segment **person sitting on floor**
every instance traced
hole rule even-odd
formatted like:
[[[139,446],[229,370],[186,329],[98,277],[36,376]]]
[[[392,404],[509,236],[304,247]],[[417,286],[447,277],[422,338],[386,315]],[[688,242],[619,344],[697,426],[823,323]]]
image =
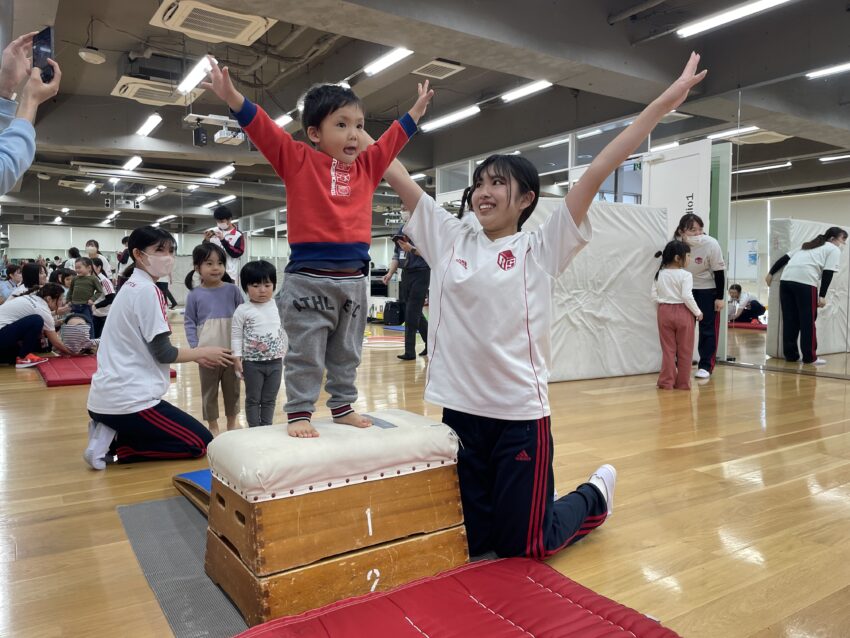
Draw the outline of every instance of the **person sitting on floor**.
[[[743,323],[751,323],[754,321],[758,322],[760,316],[766,312],[766,308],[760,303],[756,297],[746,292],[742,292],[742,287],[738,284],[732,284],[729,288],[729,293],[730,299],[729,304],[728,319],[730,322]]]

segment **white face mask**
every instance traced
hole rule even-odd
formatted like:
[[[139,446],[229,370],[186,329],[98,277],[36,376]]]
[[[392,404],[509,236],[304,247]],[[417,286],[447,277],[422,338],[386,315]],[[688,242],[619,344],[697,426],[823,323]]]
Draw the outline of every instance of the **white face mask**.
[[[705,242],[707,240],[708,236],[704,234],[693,236],[685,236],[684,241],[690,245],[698,245]]]
[[[87,253],[91,256],[95,256],[98,254],[98,250],[96,247],[90,246],[88,247],[87,248]]]
[[[155,280],[166,276],[172,273],[176,256],[169,254],[155,254],[143,253],[148,259],[149,264],[146,270]]]
[[[227,230],[229,226],[229,224],[225,222],[217,222],[217,227],[222,230]]]

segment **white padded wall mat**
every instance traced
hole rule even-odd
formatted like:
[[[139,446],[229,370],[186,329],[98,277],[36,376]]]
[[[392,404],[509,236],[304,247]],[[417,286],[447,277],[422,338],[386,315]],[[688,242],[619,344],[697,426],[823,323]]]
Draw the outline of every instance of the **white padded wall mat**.
[[[818,310],[816,329],[818,345],[817,350],[818,355],[841,353],[850,351],[850,315],[848,315],[848,301],[850,297],[848,270],[850,270],[850,254],[846,248],[842,252],[839,270],[834,277],[827,294],[827,306]],[[784,254],[800,248],[803,243],[812,239],[834,224],[805,220],[785,218],[787,219],[772,219],[770,225],[770,255],[771,265]],[[781,270],[773,278],[768,299],[769,315],[766,348],[766,354],[771,357],[783,358],[784,354],[782,346],[782,317],[779,291]]]
[[[619,376],[657,372],[660,368],[661,357],[657,328],[656,310],[650,296],[652,280],[660,262],[653,258],[654,253],[663,248],[667,240],[667,215],[665,209],[631,205],[596,202],[591,205],[589,217],[593,230],[592,240],[554,284],[552,335],[551,381],[558,381]],[[534,230],[557,208],[560,199],[542,198],[535,212],[524,226],[524,230]]]

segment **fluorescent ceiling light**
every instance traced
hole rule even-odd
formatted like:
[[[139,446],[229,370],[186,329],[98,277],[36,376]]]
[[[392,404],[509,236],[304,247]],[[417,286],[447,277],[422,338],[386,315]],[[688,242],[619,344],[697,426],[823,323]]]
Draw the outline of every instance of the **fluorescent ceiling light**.
[[[209,72],[212,68],[210,59],[204,55],[196,64],[183,80],[177,87],[178,92],[184,95],[189,93],[196,88]],[[213,63],[218,63],[213,57]]]
[[[158,219],[157,220],[158,223],[166,222],[167,221],[175,218],[178,216],[171,214],[173,215],[168,215]]]
[[[539,173],[539,176],[545,176],[559,173],[568,171],[570,169],[568,168],[563,168],[561,169],[553,170]]]
[[[287,211],[287,207],[284,207],[278,210],[279,213],[285,213]]]
[[[293,121],[293,118],[288,114],[283,114],[274,120],[276,125],[282,128],[284,127]]]
[[[166,190],[167,187],[164,185],[160,185],[162,184],[158,185],[157,186],[156,188],[161,191]]]
[[[62,218],[58,216],[54,218],[53,222],[54,224],[58,224],[61,223],[62,219]]]
[[[788,168],[792,166],[792,162],[788,161],[787,162],[779,164],[770,165],[758,167],[735,170],[730,173],[734,175],[738,174],[751,173],[767,171],[785,168]]]
[[[679,146],[679,142],[677,141],[649,148],[651,152],[657,152],[670,149],[675,148]]]
[[[570,137],[565,137],[567,138],[562,138],[558,139],[542,144],[537,147],[541,148],[547,148],[559,145],[566,144],[570,142]]]
[[[386,69],[412,54],[413,51],[403,48],[396,48],[365,66],[363,70],[368,76],[372,76]]]
[[[429,132],[468,118],[480,113],[480,107],[476,105],[467,107],[430,121],[420,126],[422,132]]]
[[[193,191],[199,188],[199,186],[195,184],[190,184],[189,186],[188,184],[187,190],[192,191]]]
[[[339,82],[338,81],[337,85],[343,88],[347,89],[351,89],[351,85],[345,80],[343,80]]]
[[[209,203],[203,205],[204,208],[211,208],[219,205],[219,201],[218,200],[214,200],[210,202],[207,202]]]
[[[145,192],[144,194],[146,198],[149,198],[159,193],[159,190],[155,187],[154,187]]]
[[[66,207],[61,208],[61,210],[62,213],[66,213],[70,212],[70,209]]]
[[[835,161],[846,160],[850,159],[850,153],[845,155],[829,156],[819,158],[819,162],[826,163]]]
[[[235,166],[232,164],[230,164],[217,170],[210,174],[209,176],[214,179],[221,178],[230,174],[235,171]]]
[[[758,126],[746,126],[740,128],[732,129],[711,134],[707,136],[707,139],[711,140],[737,136],[760,130]]]
[[[87,185],[84,189],[85,194],[90,194],[96,189],[96,185],[94,181],[91,182],[91,183]]]
[[[841,73],[850,71],[850,62],[845,63],[825,68],[812,72],[806,74],[806,77],[810,79],[815,79]]]
[[[109,178],[109,182],[114,185],[115,184],[117,184],[120,180],[120,179],[116,177],[111,177],[113,178]]]
[[[132,156],[123,166],[123,170],[131,171],[138,167],[143,161],[140,156]]]
[[[121,210],[116,209],[112,211],[112,215],[117,215],[121,213]]]
[[[158,222],[152,224],[152,227],[159,227],[160,223]]]
[[[570,182],[569,180],[565,180],[567,181],[557,182],[553,185],[557,187],[562,187],[567,186],[571,183]]]
[[[135,201],[139,203],[140,203],[146,200],[148,198],[143,194],[137,197]]]
[[[418,181],[426,178],[428,176],[424,173],[414,173],[416,174],[410,175],[411,180]]]
[[[602,129],[597,128],[592,130],[581,133],[576,135],[577,139],[582,140],[591,137],[596,136],[603,133]]]
[[[773,8],[786,3],[791,0],[760,0],[753,2],[749,2],[726,11],[716,14],[705,19],[693,22],[684,26],[677,30],[677,35],[683,38],[690,37],[715,28],[731,22],[737,21],[750,16]]]
[[[228,203],[236,199],[236,195],[229,195],[225,197],[218,200],[220,204],[223,204]]]
[[[148,117],[142,125],[137,131],[136,134],[140,136],[147,136],[161,123],[163,118],[156,112]]]
[[[501,97],[502,100],[507,103],[532,94],[543,90],[552,86],[552,83],[545,80],[534,82],[505,93]]]

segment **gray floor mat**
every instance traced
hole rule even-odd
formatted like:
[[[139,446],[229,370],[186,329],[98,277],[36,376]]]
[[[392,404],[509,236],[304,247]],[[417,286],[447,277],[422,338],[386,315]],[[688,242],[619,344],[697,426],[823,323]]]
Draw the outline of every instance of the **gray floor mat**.
[[[247,625],[236,608],[225,595],[205,574],[204,566],[207,520],[183,496],[118,507],[117,509],[139,564],[163,611],[176,638],[229,638],[247,629]]]

